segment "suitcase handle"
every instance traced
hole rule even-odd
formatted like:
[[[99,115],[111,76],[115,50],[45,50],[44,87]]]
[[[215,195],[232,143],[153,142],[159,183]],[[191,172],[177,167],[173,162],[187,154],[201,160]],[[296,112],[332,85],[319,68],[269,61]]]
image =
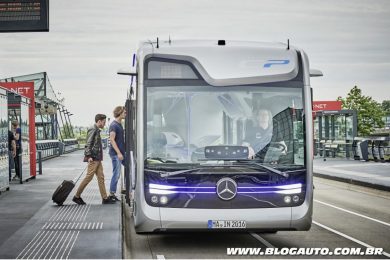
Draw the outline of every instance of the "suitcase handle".
[[[75,185],[77,183],[86,170],[88,166],[87,165],[78,177],[76,181],[74,181]]]

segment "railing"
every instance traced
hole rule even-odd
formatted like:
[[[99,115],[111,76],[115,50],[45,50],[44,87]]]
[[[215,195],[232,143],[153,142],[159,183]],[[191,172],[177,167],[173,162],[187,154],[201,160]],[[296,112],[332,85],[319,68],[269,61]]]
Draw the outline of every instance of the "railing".
[[[355,160],[360,160],[369,161],[369,160],[385,162],[385,161],[390,162],[390,137],[356,137],[353,142],[353,152]]]
[[[78,149],[78,140],[76,139],[65,139],[63,140],[64,148],[64,153],[67,153],[72,152]]]
[[[42,161],[56,157],[57,157],[65,153],[71,152],[78,149],[78,141],[75,139],[66,139],[61,142],[58,140],[37,140],[36,143],[36,161],[38,165],[38,173],[42,175]]]
[[[352,141],[348,140],[320,140],[318,144],[316,145],[317,149],[317,155],[319,152],[319,155],[325,158],[328,157],[344,157],[349,158],[351,154],[352,148]]]
[[[60,141],[56,140],[37,140],[36,143],[37,155],[36,153],[37,162],[40,160],[38,152],[42,153],[41,154],[41,159],[43,160],[59,156],[61,154],[60,147]]]

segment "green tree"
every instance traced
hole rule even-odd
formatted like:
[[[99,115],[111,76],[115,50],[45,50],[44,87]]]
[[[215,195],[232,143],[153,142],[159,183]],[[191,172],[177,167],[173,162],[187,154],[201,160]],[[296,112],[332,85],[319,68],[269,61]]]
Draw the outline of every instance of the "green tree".
[[[382,108],[385,113],[390,113],[390,100],[384,100],[382,103]]]
[[[373,131],[375,127],[380,128],[384,126],[384,122],[382,120],[384,113],[383,109],[380,103],[372,99],[372,97],[366,96],[363,95],[361,90],[356,86],[354,86],[347,95],[346,99],[341,97],[337,99],[342,101],[342,105],[344,109],[349,109],[357,111],[358,126],[357,127],[359,136],[365,136],[370,135]]]

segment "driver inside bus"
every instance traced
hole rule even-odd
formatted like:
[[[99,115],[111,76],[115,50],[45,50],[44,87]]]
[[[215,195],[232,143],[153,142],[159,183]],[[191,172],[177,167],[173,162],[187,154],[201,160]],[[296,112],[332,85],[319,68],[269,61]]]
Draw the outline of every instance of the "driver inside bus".
[[[242,145],[248,147],[249,151],[248,158],[251,159],[259,158],[264,160],[272,140],[273,143],[277,143],[280,148],[280,155],[285,155],[287,151],[287,147],[285,143],[282,138],[280,131],[277,131],[276,136],[272,136],[276,133],[273,128],[273,118],[272,114],[270,110],[266,108],[260,108],[254,111],[253,119],[248,121],[246,125],[245,138]]]

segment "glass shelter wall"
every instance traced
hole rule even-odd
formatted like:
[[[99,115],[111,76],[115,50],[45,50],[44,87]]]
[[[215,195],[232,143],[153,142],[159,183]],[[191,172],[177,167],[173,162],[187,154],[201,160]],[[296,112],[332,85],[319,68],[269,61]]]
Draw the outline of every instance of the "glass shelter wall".
[[[30,123],[29,116],[30,100],[15,94],[8,92],[8,121],[9,123],[8,128],[11,129],[11,122],[15,120],[19,121],[19,126],[21,130],[21,148],[19,152],[16,156],[19,156],[19,161],[21,177],[20,182],[31,178],[30,152]]]
[[[30,149],[29,144],[30,146],[29,131],[29,107],[28,100],[24,98],[22,98],[22,100],[20,108],[21,112],[20,121],[22,144],[21,143],[22,151],[22,165],[21,170],[22,168],[22,174],[23,178],[30,178]]]
[[[8,117],[7,102],[7,98],[6,91],[0,88],[0,191],[9,188],[9,169],[8,140]]]
[[[324,156],[322,155],[330,156],[330,154],[335,157],[352,157],[352,145],[354,137],[357,135],[357,121],[356,112],[352,110],[341,110],[339,111],[320,111],[316,112],[314,123],[314,133],[315,151],[315,155]]]

